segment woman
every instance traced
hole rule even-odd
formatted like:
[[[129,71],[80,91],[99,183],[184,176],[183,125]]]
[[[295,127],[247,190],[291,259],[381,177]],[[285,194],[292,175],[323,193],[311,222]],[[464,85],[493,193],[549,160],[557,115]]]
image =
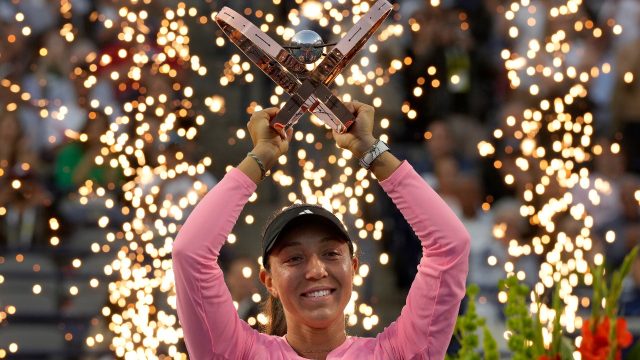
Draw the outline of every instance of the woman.
[[[344,310],[351,295],[351,282],[358,265],[348,236],[339,221],[330,212],[311,206],[299,206],[287,209],[275,217],[265,231],[263,242],[264,266],[259,277],[268,290],[275,310],[280,303],[284,314],[270,313],[270,335],[258,333],[238,318],[217,260],[220,251],[245,204],[268,169],[275,164],[279,156],[287,152],[291,132],[276,132],[268,125],[277,112],[276,107],[254,113],[247,125],[255,147],[250,154],[206,195],[187,220],[178,234],[173,250],[173,262],[177,292],[178,314],[182,324],[188,351],[194,359],[443,359],[452,334],[460,303],[464,293],[468,266],[469,236],[460,222],[437,195],[406,162],[401,162],[378,144],[372,134],[374,114],[373,107],[356,102],[348,105],[358,118],[346,134],[333,133],[338,146],[351,151],[373,173],[416,232],[422,244],[423,253],[418,272],[400,317],[375,338],[362,338],[346,336]]]

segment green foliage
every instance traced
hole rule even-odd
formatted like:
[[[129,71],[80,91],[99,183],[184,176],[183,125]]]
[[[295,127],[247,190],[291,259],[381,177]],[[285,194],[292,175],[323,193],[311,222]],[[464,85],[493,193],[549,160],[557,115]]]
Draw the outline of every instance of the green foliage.
[[[591,332],[595,334],[596,326],[600,320],[602,310],[601,305],[602,304],[601,299],[606,296],[606,284],[603,280],[604,274],[604,264],[601,264],[594,269],[593,276],[593,287],[592,310],[591,317],[592,321],[590,325],[591,325]]]
[[[640,341],[637,341],[635,345],[626,353],[625,360],[631,360],[640,359]]]
[[[486,325],[483,325],[483,347],[485,358],[485,360],[499,360],[499,351],[498,346],[496,341],[493,337],[490,331]]]
[[[606,301],[605,312],[606,316],[612,318],[616,316],[618,312],[618,301],[622,291],[622,282],[629,272],[638,252],[638,246],[635,246],[632,250],[625,258],[620,268],[615,271],[612,277],[611,285],[606,295]],[[606,285],[602,286],[606,288]]]
[[[564,309],[564,305],[560,298],[559,292],[560,288],[559,284],[555,285],[552,301],[552,307],[555,313],[554,320],[552,326],[552,343],[550,347],[550,354],[560,354],[562,337],[560,319],[562,313]]]
[[[467,289],[467,298],[468,300],[466,312],[458,317],[455,327],[454,334],[461,346],[459,352],[454,356],[446,356],[450,360],[481,360],[482,358],[478,351],[479,341],[477,331],[481,326],[483,329],[483,338],[484,360],[498,360],[499,356],[496,342],[492,335],[486,326],[485,319],[478,316],[476,310],[476,297],[479,292],[478,285],[472,284]]]
[[[512,353],[512,360],[521,360],[536,359],[544,353],[544,348],[541,342],[542,335],[538,333],[539,329],[539,321],[530,315],[527,303],[527,297],[530,292],[528,286],[520,283],[515,276],[511,276],[506,279],[500,281],[499,286],[500,290],[506,291],[508,300],[505,307],[506,323],[507,330],[511,333],[507,342],[508,346]]]
[[[617,326],[616,326],[618,310],[618,302],[622,291],[622,287],[624,279],[628,274],[634,261],[638,253],[639,247],[635,246],[632,250],[625,258],[621,266],[613,274],[608,288],[604,278],[604,264],[597,266],[594,273],[594,290],[592,302],[592,311],[591,322],[592,332],[594,332],[601,320],[603,310],[604,310],[604,316],[610,320],[609,337],[610,350],[608,356],[608,360],[614,360],[617,352]],[[605,306],[602,310],[602,300],[605,299]]]
[[[512,353],[512,359],[537,359],[544,355],[548,358],[554,358],[558,356],[563,360],[572,360],[574,348],[570,339],[563,336],[560,321],[560,317],[564,309],[564,304],[561,300],[559,290],[559,284],[555,285],[552,301],[552,307],[556,314],[552,326],[552,342],[547,350],[544,345],[543,334],[543,325],[539,316],[542,301],[536,296],[536,302],[539,308],[534,314],[530,314],[527,298],[530,293],[528,286],[520,283],[515,276],[511,276],[500,282],[500,290],[507,292],[507,302],[505,308],[505,312],[507,319],[507,329],[511,334],[508,342],[508,346]]]
[[[563,336],[560,341],[560,356],[562,360],[573,360],[574,358],[573,354],[575,350],[574,344],[572,340],[568,338]]]

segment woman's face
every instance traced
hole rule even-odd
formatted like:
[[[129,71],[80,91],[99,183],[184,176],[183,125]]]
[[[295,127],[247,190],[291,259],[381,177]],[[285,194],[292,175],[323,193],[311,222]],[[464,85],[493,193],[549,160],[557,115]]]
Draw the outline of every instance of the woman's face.
[[[351,297],[353,275],[358,265],[357,259],[351,257],[348,244],[332,232],[327,232],[327,225],[312,223],[294,227],[282,235],[277,246],[271,253],[269,257],[270,272],[262,270],[261,279],[271,294],[280,299],[288,322],[293,321],[314,328],[325,328],[337,321],[344,322],[344,310]]]

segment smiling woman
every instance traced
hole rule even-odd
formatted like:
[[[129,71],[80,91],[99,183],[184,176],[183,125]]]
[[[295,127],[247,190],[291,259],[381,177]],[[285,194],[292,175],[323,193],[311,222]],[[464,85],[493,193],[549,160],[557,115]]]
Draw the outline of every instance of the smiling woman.
[[[221,249],[246,203],[265,174],[288,149],[291,132],[276,132],[269,124],[279,110],[272,108],[254,113],[248,125],[254,147],[251,153],[204,197],[181,228],[173,247],[173,265],[176,284],[178,313],[184,332],[191,359],[443,359],[452,334],[461,299],[464,295],[470,243],[468,233],[453,213],[407,162],[401,162],[389,152],[385,144],[375,139],[372,134],[374,112],[373,107],[356,102],[346,105],[356,116],[356,123],[344,134],[332,133],[338,146],[351,151],[365,168],[371,170],[416,233],[422,244],[422,257],[405,306],[398,319],[373,339],[348,336],[345,330],[344,310],[351,296],[352,282],[358,263],[350,237],[341,222],[329,211],[317,206],[303,204],[289,207],[274,216],[265,229],[262,242],[264,267],[260,273],[260,279],[270,294],[267,306],[269,322],[265,334],[259,333],[238,317],[217,260]]]
[[[311,323],[316,327],[327,327],[326,322],[344,322],[343,311],[351,297],[352,281],[359,262],[355,256],[353,243],[341,222],[330,212],[319,206],[303,204],[295,204],[279,212],[269,221],[263,236],[263,259],[266,259],[259,277],[270,293],[265,308],[268,319],[272,319],[265,328],[265,332],[270,335],[285,336],[288,328],[285,319],[290,319],[292,323]],[[324,308],[324,313],[319,313]]]

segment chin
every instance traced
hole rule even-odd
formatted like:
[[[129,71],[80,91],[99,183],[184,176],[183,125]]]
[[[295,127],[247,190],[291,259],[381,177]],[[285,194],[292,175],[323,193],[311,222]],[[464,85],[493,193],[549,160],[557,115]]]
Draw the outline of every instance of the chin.
[[[335,322],[337,318],[342,319],[344,316],[342,311],[315,311],[309,314],[305,314],[305,323],[310,327],[319,329],[323,328],[327,328]]]

